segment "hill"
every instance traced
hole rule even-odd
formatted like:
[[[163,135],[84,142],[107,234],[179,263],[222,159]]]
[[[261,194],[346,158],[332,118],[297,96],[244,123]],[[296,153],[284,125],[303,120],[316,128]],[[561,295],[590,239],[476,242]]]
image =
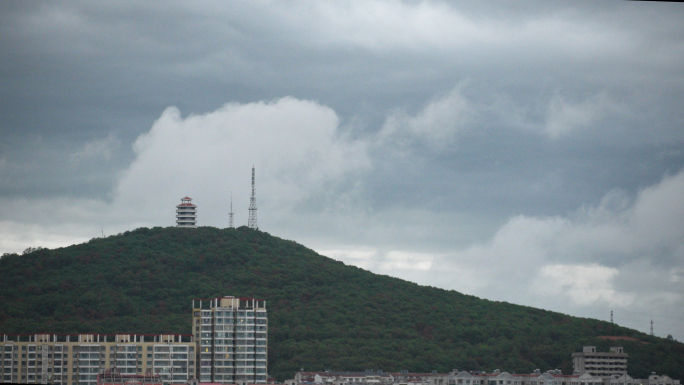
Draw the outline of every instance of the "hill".
[[[296,370],[360,370],[373,369],[447,372],[453,368],[490,371],[497,368],[519,373],[560,368],[565,373],[572,373],[571,353],[581,351],[582,345],[596,345],[602,350],[619,343],[629,354],[629,374],[642,378],[655,371],[684,379],[684,344],[651,336],[606,322],[575,317],[529,307],[491,301],[376,274],[321,256],[299,244],[248,228],[222,229],[207,227],[192,229],[158,228],[139,229],[114,236],[93,239],[87,243],[53,250],[41,249],[25,255],[7,254],[0,258],[0,333],[86,333],[191,333],[191,299],[229,295],[266,298],[269,315],[269,373],[279,379],[291,378]],[[633,337],[615,342],[601,336]]]

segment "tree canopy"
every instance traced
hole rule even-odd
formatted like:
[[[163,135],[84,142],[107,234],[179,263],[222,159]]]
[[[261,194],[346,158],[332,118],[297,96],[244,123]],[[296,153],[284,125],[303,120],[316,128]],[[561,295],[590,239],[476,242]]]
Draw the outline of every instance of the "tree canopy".
[[[678,378],[684,377],[684,343],[651,336],[610,323],[501,302],[496,302],[372,273],[320,255],[297,243],[244,227],[235,229],[155,227],[138,229],[106,238],[95,238],[86,243],[53,250],[37,248],[23,255],[5,254],[0,260],[0,333],[191,333],[191,299],[231,295],[266,298],[269,317],[269,373],[280,380],[291,378],[296,370],[322,370],[449,371],[453,368],[488,371],[498,368],[517,373],[529,373],[538,368],[544,371],[557,368],[568,374],[572,372],[571,353],[581,351],[583,345],[596,345],[602,352],[615,345],[621,345],[629,355],[628,372],[633,376],[643,378],[654,371]],[[635,340],[608,341],[597,336],[628,336]]]

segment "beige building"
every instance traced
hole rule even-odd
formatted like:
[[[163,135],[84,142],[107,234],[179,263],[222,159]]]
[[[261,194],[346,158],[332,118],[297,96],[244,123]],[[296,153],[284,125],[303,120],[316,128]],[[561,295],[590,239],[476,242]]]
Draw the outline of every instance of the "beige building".
[[[123,374],[151,374],[158,373],[165,383],[186,383],[195,375],[195,344],[191,335],[165,334],[157,335],[123,334],[110,335],[94,334],[61,335],[53,334],[33,334],[31,335],[1,335],[0,346],[3,355],[2,366],[2,383],[24,383],[78,385],[96,385],[98,373],[110,370]]]
[[[597,352],[595,346],[584,346],[582,352],[572,354],[573,364],[574,370],[581,374],[588,373],[593,376],[598,377],[607,377],[617,375],[627,374],[627,363],[628,355],[624,352],[622,347],[611,347],[609,352]]]
[[[0,335],[0,383],[24,383],[78,385],[96,385],[98,374],[108,371],[123,375],[159,375],[163,383],[187,383],[194,379],[204,382],[265,384],[267,380],[267,339],[268,321],[265,301],[253,298],[240,298],[231,296],[211,299],[197,299],[192,301],[193,313],[192,335],[166,334],[157,335],[127,334],[106,335],[102,334],[86,334],[64,335],[54,334]]]

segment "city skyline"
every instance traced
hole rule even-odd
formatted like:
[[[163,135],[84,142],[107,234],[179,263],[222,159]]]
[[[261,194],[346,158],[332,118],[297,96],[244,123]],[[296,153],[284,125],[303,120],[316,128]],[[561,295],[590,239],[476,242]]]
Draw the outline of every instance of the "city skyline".
[[[174,226],[173,207],[186,194],[200,204],[200,226],[228,227],[231,191],[237,208],[250,207],[247,168],[259,168],[259,229],[301,243],[324,255],[378,273],[477,296],[607,321],[612,309],[615,323],[649,333],[652,318],[655,336],[684,339],[684,165],[684,46],[683,9],[679,4],[658,2],[560,2],[502,3],[379,0],[366,2],[209,3],[1,2],[0,111],[0,253],[20,253],[28,247],[61,247],[141,227]],[[236,224],[248,223],[248,210],[235,210]]]

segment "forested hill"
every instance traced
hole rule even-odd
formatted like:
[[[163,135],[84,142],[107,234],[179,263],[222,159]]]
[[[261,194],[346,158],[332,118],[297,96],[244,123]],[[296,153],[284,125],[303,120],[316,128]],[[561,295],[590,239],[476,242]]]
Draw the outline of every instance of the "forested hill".
[[[304,246],[247,228],[221,229],[206,227],[192,229],[166,228],[140,229],[74,246],[52,250],[43,249],[25,255],[7,254],[0,259],[0,333],[30,333],[43,332],[66,333],[191,333],[191,299],[230,295],[266,298],[269,317],[269,373],[280,379],[291,378],[296,370],[360,370],[373,369],[447,372],[454,368],[490,371],[497,368],[518,373],[561,368],[566,375],[572,372],[571,354],[586,345],[596,345],[604,352],[611,345],[623,345],[629,356],[629,374],[643,378],[653,371],[684,380],[684,344],[650,336],[605,322],[574,317],[533,308],[491,301],[371,273],[317,254]],[[633,337],[639,341],[609,341],[595,338],[604,335]]]

